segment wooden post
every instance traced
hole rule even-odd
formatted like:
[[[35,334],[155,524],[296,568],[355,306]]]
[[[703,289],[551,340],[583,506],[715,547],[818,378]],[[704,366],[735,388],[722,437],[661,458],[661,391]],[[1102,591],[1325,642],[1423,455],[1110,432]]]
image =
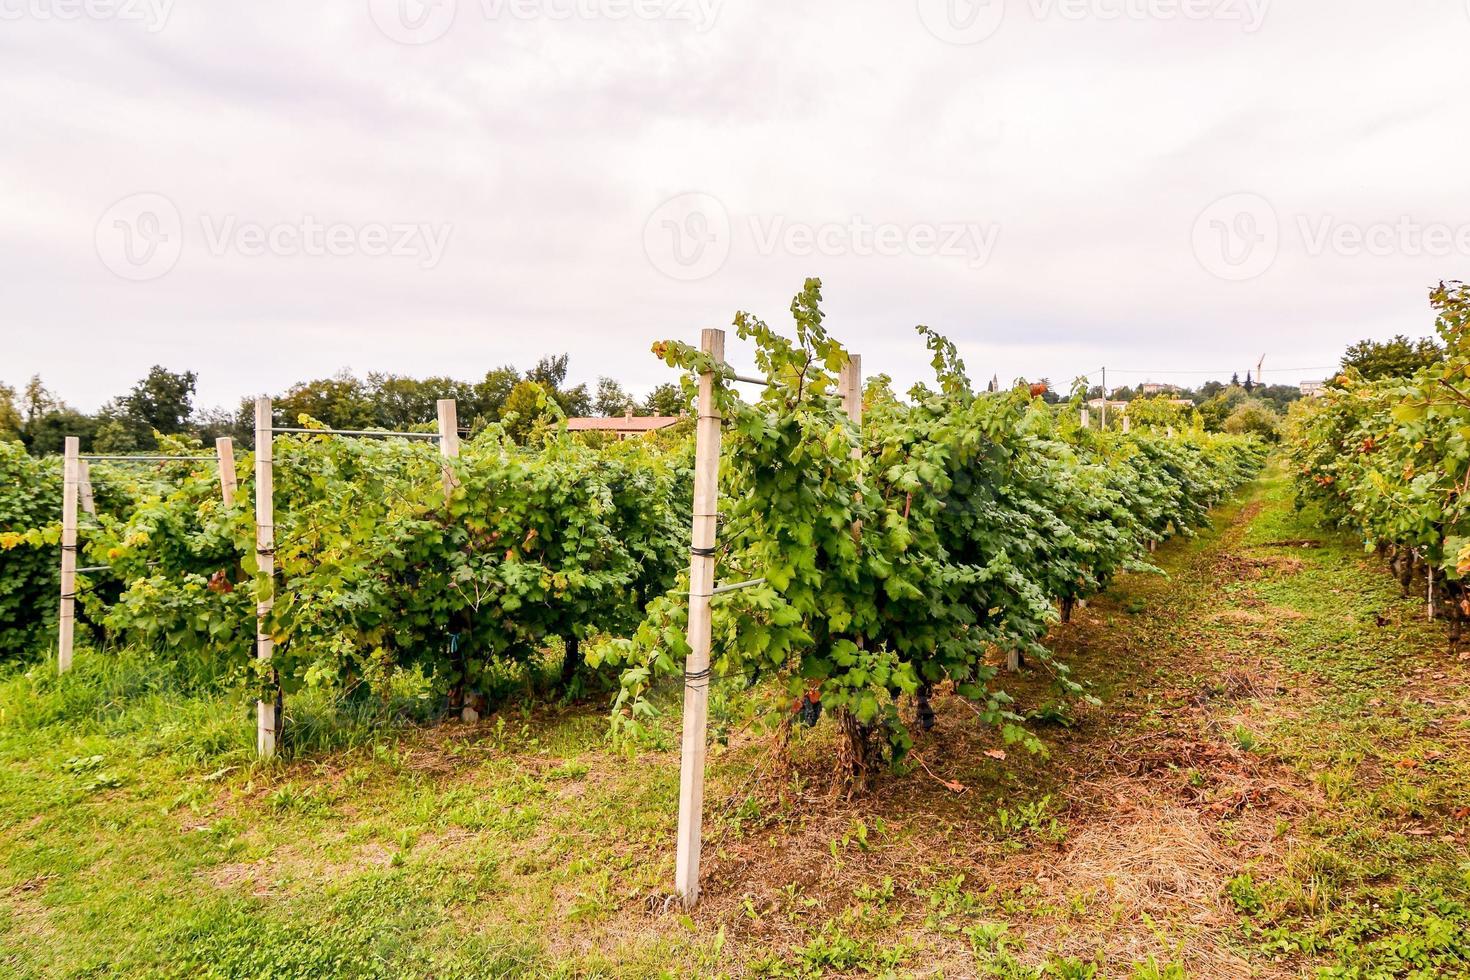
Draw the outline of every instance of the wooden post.
[[[80,466],[78,437],[66,437],[64,445],[62,535],[61,544],[60,603],[58,621],[58,673],[68,672],[72,665],[75,617],[75,597],[77,540],[78,479]]]
[[[273,456],[272,399],[262,397],[255,401],[256,558],[260,591],[257,596],[257,659],[270,662],[273,652],[273,641],[268,630],[268,618],[273,608],[274,578]],[[273,685],[275,694],[273,702],[257,700],[257,750],[260,758],[271,759],[278,749],[281,699],[279,685],[277,680]]]
[[[456,399],[438,399],[436,403],[440,454],[444,460],[441,472],[446,505],[450,502],[453,490],[456,483],[453,468],[449,461],[459,456],[459,446]],[[466,703],[462,706],[460,714],[462,722],[471,724],[479,721],[480,717],[479,712],[466,699]]]
[[[229,508],[234,505],[237,489],[237,480],[232,437],[218,437],[216,441],[216,451],[222,500],[225,507]]]
[[[442,474],[446,501],[447,503],[455,484],[453,468],[447,460],[459,457],[459,442],[457,422],[457,404],[455,399],[438,399],[437,406],[439,445],[441,454],[446,461],[442,468]]]
[[[838,386],[846,413],[861,433],[863,414],[863,391],[861,355],[852,353],[839,374]],[[853,451],[853,458],[859,458],[862,454],[860,439],[859,444]]]
[[[1125,412],[1122,418],[1122,432],[1127,435],[1131,430],[1131,420],[1129,415]]]
[[[722,420],[714,400],[714,378],[712,372],[704,372],[699,383],[692,521],[688,641],[691,651],[686,664],[681,759],[680,797],[676,859],[676,891],[686,909],[693,907],[699,899],[702,814],[711,640],[711,600],[714,584],[718,497],[718,479]],[[724,330],[704,329],[701,336],[701,350],[712,357],[716,364],[724,364]]]
[[[1080,413],[1080,424],[1082,428],[1090,428],[1090,414],[1089,410],[1086,406],[1082,406]]]
[[[85,460],[78,459],[78,485],[80,506],[83,511],[95,517],[97,513],[90,477],[89,463]]]
[[[1427,601],[1426,610],[1427,620],[1432,623],[1435,619],[1436,612],[1435,601],[1435,590],[1434,568],[1432,561],[1426,560],[1427,586]]]

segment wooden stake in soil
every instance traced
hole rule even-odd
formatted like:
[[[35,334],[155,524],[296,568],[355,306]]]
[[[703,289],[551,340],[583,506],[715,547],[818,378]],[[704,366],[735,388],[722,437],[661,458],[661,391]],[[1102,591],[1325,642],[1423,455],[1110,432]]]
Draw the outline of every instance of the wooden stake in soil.
[[[688,640],[691,651],[686,663],[676,864],[676,891],[686,909],[697,904],[700,889],[699,870],[701,847],[703,788],[706,750],[708,693],[710,678],[711,626],[710,604],[714,583],[718,495],[718,478],[722,420],[714,401],[714,373],[702,373],[699,385],[693,504]],[[701,351],[711,356],[716,365],[724,364],[724,330],[704,329],[701,336]]]
[[[440,452],[446,461],[443,465],[442,473],[446,502],[448,502],[455,484],[453,468],[448,460],[459,457],[459,442],[457,420],[457,404],[455,399],[439,399],[437,403],[438,431]]]
[[[456,399],[437,399],[438,442],[441,455],[444,461],[441,468],[443,487],[446,505],[450,503],[456,482],[451,460],[459,456],[459,443]],[[460,711],[461,720],[466,723],[474,723],[479,721],[480,717],[479,711],[466,700]]]
[[[255,403],[256,562],[258,570],[257,621],[257,659],[270,662],[273,652],[273,641],[268,630],[268,619],[273,607],[274,581],[273,460],[272,401],[268,398],[258,398]],[[261,758],[270,759],[278,750],[282,698],[278,680],[272,670],[275,697],[272,702],[257,700],[257,751]]]
[[[1431,562],[1426,560],[1427,585],[1427,597],[1426,614],[1428,622],[1433,622],[1435,617],[1434,566]]]
[[[237,481],[232,437],[218,437],[216,441],[216,450],[222,501],[226,508],[233,507],[237,491]]]
[[[78,474],[79,501],[82,510],[95,517],[97,513],[92,485],[90,479],[89,463],[83,459],[79,459]]]
[[[78,482],[80,466],[78,437],[66,437],[64,445],[63,498],[60,582],[60,603],[58,619],[58,673],[64,673],[70,670],[72,663],[75,619],[75,592],[77,536]]]
[[[1080,424],[1082,428],[1090,428],[1090,413],[1088,408],[1084,406],[1080,411]]]
[[[840,372],[838,385],[845,412],[861,433],[863,417],[863,389],[861,355],[851,354],[849,359]],[[861,443],[853,449],[853,458],[860,458],[862,454]]]

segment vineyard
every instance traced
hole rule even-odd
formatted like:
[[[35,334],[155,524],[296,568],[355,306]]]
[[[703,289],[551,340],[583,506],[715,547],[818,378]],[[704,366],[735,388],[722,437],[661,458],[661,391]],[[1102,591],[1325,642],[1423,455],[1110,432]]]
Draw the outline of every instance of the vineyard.
[[[1446,619],[1452,642],[1459,644],[1466,621],[1470,621],[1470,596],[1465,577],[1470,574],[1470,386],[1470,286],[1442,283],[1430,297],[1438,314],[1437,331],[1447,350],[1443,359],[1409,377],[1367,381],[1353,371],[1343,375],[1329,391],[1322,408],[1301,419],[1290,443],[1304,497],[1319,503],[1329,518],[1358,534],[1390,564],[1406,595],[1421,582],[1428,617]]]
[[[1299,498],[1295,511],[1263,440],[1211,431],[1179,412],[1095,426],[1082,408],[1086,388],[1052,406],[1030,384],[978,392],[951,342],[921,326],[934,378],[900,393],[883,373],[869,378],[825,325],[819,281],[793,299],[789,333],[742,312],[734,334],[754,350],[754,378],[725,363],[722,336],[653,345],[697,407],[697,416],[654,437],[613,442],[576,436],[553,416],[519,439],[514,418],[463,432],[425,420],[420,433],[340,433],[308,417],[257,421],[269,458],[236,450],[217,464],[186,438],[166,438],[158,460],[89,460],[72,565],[57,561],[67,536],[62,465],[0,441],[0,752],[18,765],[0,784],[18,806],[0,815],[10,901],[0,940],[64,951],[75,972],[144,972],[186,962],[188,975],[654,975],[739,975],[921,975],[925,948],[961,975],[1118,976],[1277,976],[1312,963],[1335,963],[1333,976],[1442,976],[1464,954],[1466,875],[1435,871],[1383,921],[1363,919],[1390,899],[1368,890],[1391,876],[1266,857],[1272,842],[1317,820],[1321,854],[1347,852],[1346,828],[1309,815],[1345,799],[1352,749],[1333,757],[1310,741],[1302,716],[1365,730],[1310,688],[1343,680],[1324,647],[1364,656],[1359,637],[1319,604],[1322,582],[1346,573],[1356,594],[1378,597],[1374,576],[1316,523],[1340,524],[1387,561],[1417,605],[1356,598],[1407,644],[1422,644],[1428,618],[1448,620],[1454,645],[1470,612],[1470,528],[1463,504],[1470,458],[1470,291],[1454,285],[1434,293],[1446,359],[1406,381],[1341,377],[1322,400],[1294,411],[1285,443]],[[168,834],[156,859],[211,883],[210,899],[168,929],[163,961],[139,944],[89,949],[56,932],[32,893],[85,919],[84,827]],[[1433,783],[1394,803],[1370,792],[1358,805],[1415,848],[1401,822],[1445,817],[1466,723],[1452,704],[1396,734],[1394,752],[1439,752]],[[1131,884],[1125,868],[1079,899],[1050,893],[1049,861],[1076,869],[1088,832],[1112,841],[1095,860],[1173,859],[1172,883]],[[1090,971],[1061,924],[1120,916],[1133,947],[1099,947]],[[1132,793],[1156,801],[1137,820],[1174,820],[1190,832],[1165,844],[1104,822]],[[75,661],[57,671],[57,594],[76,601]],[[538,947],[531,909],[596,938]],[[1179,913],[1212,923],[1227,908],[1245,923],[1200,947]],[[1059,952],[1029,956],[1001,917],[1020,915]],[[597,946],[641,917],[649,936],[608,960]],[[69,871],[46,871],[41,824],[64,837]],[[301,902],[311,926],[247,914],[277,901]],[[1453,829],[1420,856],[1451,868],[1464,843]],[[251,711],[271,712],[272,752],[253,751]],[[0,965],[41,973],[46,953],[0,951]],[[1230,823],[1228,848],[1196,828],[1196,812]],[[462,944],[441,957],[411,937],[426,928]],[[491,909],[506,943],[466,926],[480,908]],[[138,928],[155,913],[123,900],[117,929]],[[1247,866],[1202,898],[1194,886],[1227,865]],[[1254,741],[1269,723],[1280,740],[1269,753]],[[1388,947],[1423,926],[1418,948]],[[115,769],[113,741],[138,775]],[[347,890],[306,896],[338,877]]]
[[[767,720],[795,699],[811,720],[830,712],[848,741],[845,778],[860,782],[883,758],[899,763],[910,740],[905,704],[927,725],[933,689],[951,684],[1009,744],[1030,744],[989,656],[997,650],[1048,671],[1063,696],[1085,691],[1042,642],[1050,622],[1109,586],[1118,570],[1145,570],[1151,544],[1204,526],[1207,511],[1258,468],[1264,451],[1249,439],[1193,433],[1102,433],[1035,402],[1026,387],[978,398],[949,341],[921,327],[934,356],[935,388],[920,386],[901,400],[880,375],[862,391],[863,425],[854,425],[836,387],[849,355],[824,327],[815,280],[793,302],[793,340],[744,313],[736,320],[739,336],[754,343],[765,383],[754,402],[736,396],[730,370],[682,343],[662,342],[654,349],[687,379],[711,376],[714,407],[728,428],[715,575],[753,585],[714,602],[715,679],[773,680]],[[80,537],[78,601],[99,653],[129,644],[197,664],[202,674],[247,679],[268,699],[314,687],[345,697],[380,697],[405,673],[429,679],[454,711],[535,679],[550,650],[560,653],[559,687],[579,690],[594,669],[621,676],[613,714],[618,737],[638,740],[645,720],[658,715],[658,681],[684,670],[690,584],[684,572],[693,490],[689,440],[590,447],[560,434],[527,452],[494,427],[467,441],[449,464],[424,440],[316,434],[282,426],[273,442],[271,574],[257,567],[259,514],[245,498],[225,503],[214,467],[161,457],[140,476],[99,468],[103,502]],[[32,514],[36,529],[7,536],[12,562],[30,562],[31,574],[5,573],[33,590],[47,581],[39,563],[60,532]],[[273,642],[269,659],[255,657],[252,609],[273,599],[261,629]],[[54,475],[17,456],[11,465],[32,466],[27,493],[54,484]],[[34,643],[36,630],[20,616],[35,592],[16,598],[17,636]]]

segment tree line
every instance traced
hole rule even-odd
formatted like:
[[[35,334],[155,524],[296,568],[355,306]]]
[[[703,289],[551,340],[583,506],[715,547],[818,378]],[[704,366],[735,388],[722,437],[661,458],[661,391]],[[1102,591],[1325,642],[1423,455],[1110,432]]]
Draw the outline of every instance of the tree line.
[[[507,421],[511,436],[523,440],[541,418],[558,410],[567,416],[678,415],[690,409],[678,385],[662,383],[643,399],[636,399],[615,378],[601,377],[594,387],[568,384],[568,354],[547,355],[525,372],[509,364],[489,370],[478,382],[441,376],[420,379],[375,371],[361,379],[345,371],[332,377],[300,382],[273,397],[282,418],[295,420],[302,413],[335,428],[407,429],[434,420],[437,399],[456,398],[461,423],[473,430],[492,422]],[[246,441],[253,434],[253,399],[243,397],[237,409],[195,407],[197,373],[154,366],[143,379],[90,415],[67,405],[34,375],[21,391],[0,383],[0,440],[19,440],[33,456],[60,453],[66,435],[79,436],[83,452],[126,453],[155,449],[155,435],[194,435],[207,443],[222,435]],[[1196,388],[1171,388],[1166,396],[1192,401],[1208,431],[1252,432],[1271,438],[1290,404],[1302,396],[1298,386],[1257,384],[1248,371],[1245,380],[1209,381]],[[1340,366],[1368,380],[1408,376],[1443,357],[1443,349],[1433,337],[1413,340],[1401,335],[1386,341],[1363,340],[1347,347]],[[1107,392],[1112,400],[1127,401],[1146,396],[1138,389],[1125,386]],[[1044,379],[1049,403],[1060,397]],[[1103,397],[1102,387],[1092,386],[1088,398]]]
[[[334,428],[407,430],[435,420],[437,399],[456,398],[461,423],[473,431],[489,423],[506,421],[513,437],[524,438],[540,418],[558,411],[567,416],[678,415],[689,408],[678,384],[659,384],[646,398],[636,399],[615,378],[601,377],[594,387],[568,384],[568,354],[547,355],[525,372],[509,364],[489,370],[479,381],[466,381],[443,376],[420,378],[374,371],[362,379],[344,371],[332,377],[300,382],[273,396],[280,418],[294,420],[303,413]],[[60,453],[67,435],[79,436],[83,452],[126,453],[155,449],[157,435],[191,435],[207,442],[222,435],[244,441],[253,436],[253,398],[243,397],[236,410],[199,408],[194,402],[198,375],[192,371],[175,372],[157,364],[129,390],[107,401],[95,414],[71,407],[47,387],[37,374],[20,391],[0,383],[0,440],[19,440],[33,456]]]
[[[1160,396],[1190,401],[1207,431],[1253,434],[1273,440],[1291,404],[1304,397],[1299,385],[1262,385],[1248,371],[1243,381],[1236,373],[1226,382],[1210,380],[1196,388],[1166,386]],[[1349,345],[1340,360],[1339,372],[1355,374],[1365,379],[1406,378],[1444,357],[1444,348],[1433,338],[1410,339],[1402,334],[1385,341],[1366,339]],[[1138,388],[1125,386],[1109,390],[1108,398],[1125,402],[1152,396]],[[1093,386],[1087,394],[1090,399],[1104,396],[1101,386]],[[1340,375],[1336,375],[1326,383],[1333,387]]]

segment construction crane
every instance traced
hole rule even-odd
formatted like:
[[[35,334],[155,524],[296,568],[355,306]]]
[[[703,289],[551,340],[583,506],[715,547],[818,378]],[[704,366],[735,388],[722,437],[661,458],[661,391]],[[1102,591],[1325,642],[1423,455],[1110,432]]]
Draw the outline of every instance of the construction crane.
[[[1264,386],[1263,376],[1263,368],[1264,360],[1266,355],[1263,353],[1258,363],[1256,371],[1256,383],[1259,385]]]

